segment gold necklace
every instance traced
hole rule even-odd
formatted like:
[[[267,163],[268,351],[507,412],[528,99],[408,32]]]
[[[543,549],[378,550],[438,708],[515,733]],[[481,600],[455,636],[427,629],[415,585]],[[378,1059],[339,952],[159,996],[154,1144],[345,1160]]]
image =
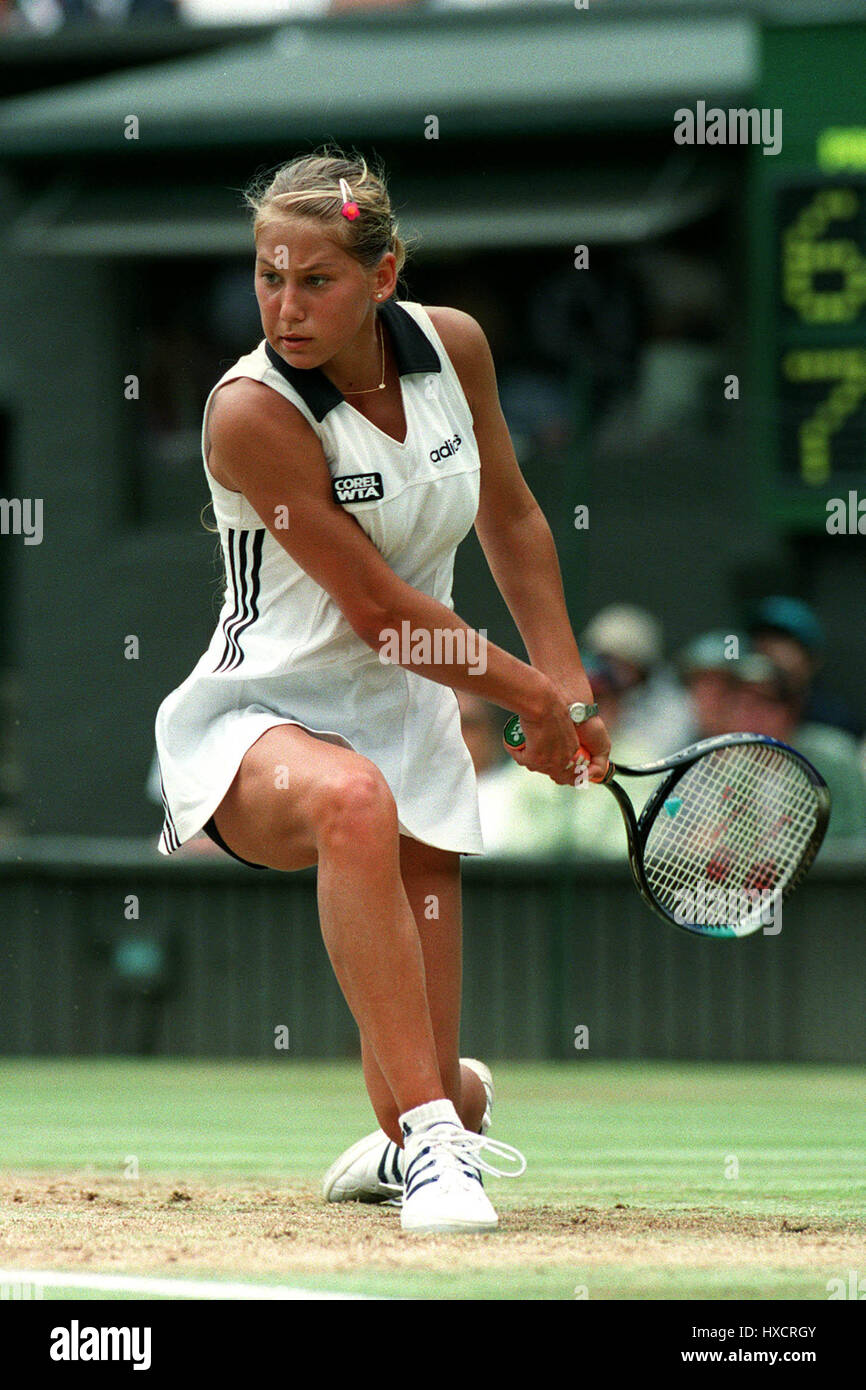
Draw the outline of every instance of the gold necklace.
[[[385,389],[385,364],[384,341],[381,324],[377,317],[377,326],[381,347],[381,381],[377,386],[358,391],[343,391],[342,395],[357,394],[367,394]]]

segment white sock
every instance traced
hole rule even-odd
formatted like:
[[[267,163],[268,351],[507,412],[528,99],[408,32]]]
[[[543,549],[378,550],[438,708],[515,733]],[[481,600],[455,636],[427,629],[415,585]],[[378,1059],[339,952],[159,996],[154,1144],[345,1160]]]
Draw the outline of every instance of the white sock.
[[[402,1114],[399,1119],[404,1138],[433,1124],[443,1122],[455,1124],[462,1129],[462,1123],[451,1100],[443,1098],[420,1105]]]

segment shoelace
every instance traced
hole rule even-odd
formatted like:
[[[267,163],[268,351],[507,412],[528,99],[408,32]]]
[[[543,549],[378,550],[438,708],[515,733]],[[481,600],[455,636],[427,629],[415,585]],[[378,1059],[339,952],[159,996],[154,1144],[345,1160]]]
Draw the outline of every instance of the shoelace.
[[[519,1177],[527,1168],[525,1157],[514,1147],[500,1141],[490,1139],[486,1136],[459,1129],[451,1125],[436,1125],[419,1137],[419,1141],[426,1147],[437,1150],[437,1157],[452,1161],[456,1164],[467,1163],[490,1175],[500,1177]],[[480,1152],[485,1149],[495,1157],[520,1164],[515,1168],[499,1168],[487,1161]]]

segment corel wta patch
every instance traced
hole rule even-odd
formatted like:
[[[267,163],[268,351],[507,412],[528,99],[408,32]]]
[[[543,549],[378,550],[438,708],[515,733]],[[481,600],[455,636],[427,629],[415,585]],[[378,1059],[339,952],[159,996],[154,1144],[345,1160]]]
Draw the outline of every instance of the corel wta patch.
[[[381,500],[384,494],[382,478],[381,474],[377,472],[360,475],[333,477],[332,484],[335,500],[338,504],[345,504],[369,500]]]

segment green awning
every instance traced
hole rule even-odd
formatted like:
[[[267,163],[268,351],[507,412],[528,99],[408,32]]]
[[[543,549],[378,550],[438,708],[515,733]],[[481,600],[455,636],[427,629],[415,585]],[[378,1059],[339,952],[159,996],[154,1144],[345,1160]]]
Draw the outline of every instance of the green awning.
[[[310,20],[281,27],[256,40],[9,100],[0,105],[0,158],[123,152],[133,161],[137,150],[220,148],[324,139],[416,139],[420,166],[425,154],[425,117],[438,116],[440,140],[481,132],[502,135],[579,128],[582,122],[672,119],[675,108],[700,98],[714,104],[746,97],[756,86],[759,62],[757,21],[753,15],[738,12],[617,14],[614,5],[584,12],[564,4],[530,11],[490,10],[460,14],[411,12],[371,20]],[[124,137],[129,115],[138,118],[139,139]]]

